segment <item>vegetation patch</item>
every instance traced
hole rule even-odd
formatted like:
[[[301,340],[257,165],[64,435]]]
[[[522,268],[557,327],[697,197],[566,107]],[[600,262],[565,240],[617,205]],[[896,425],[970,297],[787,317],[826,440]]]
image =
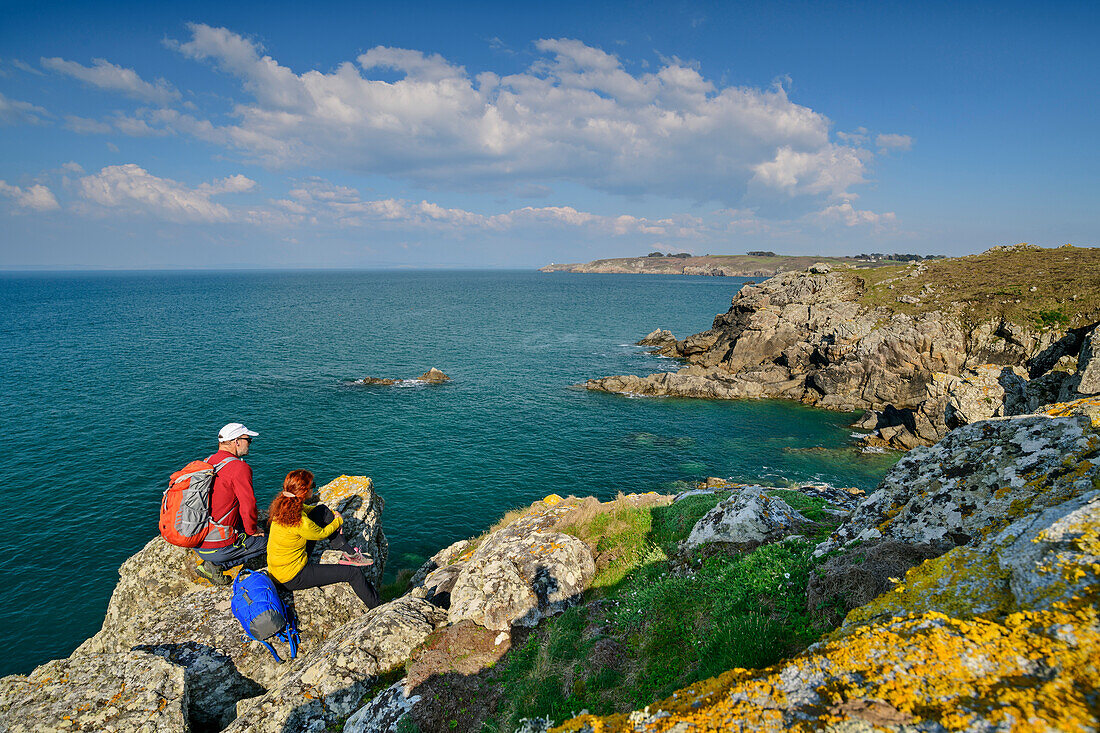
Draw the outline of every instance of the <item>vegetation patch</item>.
[[[1057,329],[1082,327],[1100,320],[1100,249],[1066,246],[1049,249],[1022,245],[965,257],[928,261],[918,266],[891,266],[872,269],[855,269],[841,273],[860,291],[860,303],[872,308],[878,307],[915,316],[934,311],[956,313],[968,321],[979,322],[1000,319],[1030,328]]]
[[[666,696],[684,686],[736,667],[765,667],[799,652],[833,628],[828,620],[816,621],[807,608],[807,587],[816,565],[811,540],[792,539],[760,547],[751,553],[717,552],[680,553],[678,546],[701,516],[730,495],[730,491],[685,498],[677,503],[620,496],[615,502],[579,505],[561,519],[558,528],[585,541],[605,559],[584,604],[550,619],[513,647],[491,673],[500,690],[495,713],[486,719],[483,730],[513,731],[523,718],[548,717],[560,721],[584,710],[601,715],[626,712]],[[818,522],[837,524],[823,500],[792,491],[776,490],[783,499]]]

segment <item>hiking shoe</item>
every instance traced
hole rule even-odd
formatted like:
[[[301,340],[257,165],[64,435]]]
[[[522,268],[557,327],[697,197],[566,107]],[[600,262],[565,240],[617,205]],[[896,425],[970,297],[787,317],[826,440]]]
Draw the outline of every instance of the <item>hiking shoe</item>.
[[[203,560],[196,565],[196,573],[201,577],[207,579],[213,586],[225,586],[229,585],[233,582],[231,578],[225,575],[220,568],[207,560]]]
[[[364,556],[362,552],[357,548],[352,547],[352,552],[342,552],[342,556],[338,563],[342,565],[363,566],[368,566],[373,565],[374,561],[368,557]]]

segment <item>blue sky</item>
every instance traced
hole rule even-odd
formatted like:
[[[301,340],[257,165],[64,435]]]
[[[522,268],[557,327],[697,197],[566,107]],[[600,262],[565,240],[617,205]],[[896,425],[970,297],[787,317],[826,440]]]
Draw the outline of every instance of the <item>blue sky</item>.
[[[5,3],[0,37],[0,268],[353,267],[518,267],[665,251],[705,254],[765,249],[792,254],[852,254],[869,251],[965,254],[1008,243],[1099,245],[1097,107],[1100,100],[1100,3],[639,3],[635,4],[371,3],[92,3]]]

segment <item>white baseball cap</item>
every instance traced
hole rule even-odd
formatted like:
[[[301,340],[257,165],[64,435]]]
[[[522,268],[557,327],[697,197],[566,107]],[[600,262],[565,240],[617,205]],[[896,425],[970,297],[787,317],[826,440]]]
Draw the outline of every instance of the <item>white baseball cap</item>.
[[[218,437],[218,442],[228,442],[244,436],[255,437],[259,435],[257,432],[251,431],[242,424],[237,422],[232,422],[223,426],[219,432]]]

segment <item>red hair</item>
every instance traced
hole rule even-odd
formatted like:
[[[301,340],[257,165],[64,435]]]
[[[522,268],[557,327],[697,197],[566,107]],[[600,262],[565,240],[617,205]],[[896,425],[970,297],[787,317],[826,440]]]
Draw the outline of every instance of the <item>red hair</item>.
[[[301,522],[303,503],[314,487],[314,476],[309,470],[294,470],[289,472],[284,480],[283,489],[281,493],[275,497],[270,507],[269,514],[270,521],[289,527],[298,526]],[[286,496],[287,492],[294,496]]]

